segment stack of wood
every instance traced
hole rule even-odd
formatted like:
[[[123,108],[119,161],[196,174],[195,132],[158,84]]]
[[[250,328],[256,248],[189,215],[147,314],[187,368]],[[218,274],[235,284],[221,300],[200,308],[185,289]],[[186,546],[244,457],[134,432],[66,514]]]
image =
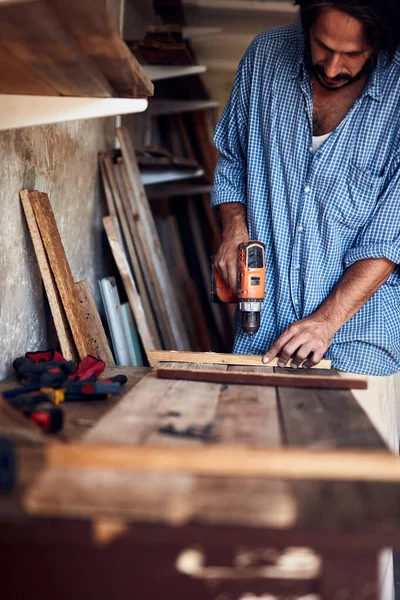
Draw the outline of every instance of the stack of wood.
[[[153,85],[140,65],[120,37],[109,13],[106,0],[40,0],[30,1],[22,0],[18,2],[3,2],[0,6],[0,62],[1,70],[0,93],[99,97],[111,97],[116,96],[137,98],[153,95]]]
[[[92,296],[90,286],[86,280],[75,284],[54,216],[47,194],[37,191],[22,190],[20,194],[21,200],[42,278],[48,299],[62,353],[65,359],[77,362],[89,355],[96,357],[104,361],[108,366],[112,366],[114,362],[101,320]]]

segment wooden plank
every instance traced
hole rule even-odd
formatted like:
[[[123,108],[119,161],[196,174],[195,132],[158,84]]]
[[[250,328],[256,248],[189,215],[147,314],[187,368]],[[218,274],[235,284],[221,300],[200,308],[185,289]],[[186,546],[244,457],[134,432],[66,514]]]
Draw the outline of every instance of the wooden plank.
[[[123,191],[121,189],[122,181],[117,179],[119,175],[118,166],[113,164],[112,158],[108,155],[103,155],[103,163],[111,189],[113,200],[122,230],[123,236],[128,252],[130,262],[138,291],[142,302],[147,324],[154,342],[154,349],[161,349],[162,345],[158,333],[143,276],[133,238],[129,227],[127,215],[124,209],[122,198]]]
[[[245,445],[249,447],[277,447],[281,445],[282,441],[281,431],[277,400],[276,388],[268,388],[253,385],[249,386],[245,385],[239,388],[231,385],[223,385],[213,425],[213,433],[226,444],[235,445]],[[252,373],[265,372],[273,373],[273,369],[268,367],[234,366],[228,366],[227,372],[247,371]]]
[[[47,194],[36,191],[26,193],[32,207],[41,236],[66,315],[79,356],[82,360],[88,355],[94,355],[96,351],[78,294],[56,222]]]
[[[130,185],[137,204],[138,211],[143,228],[144,237],[147,243],[147,250],[151,255],[151,260],[154,270],[159,290],[159,300],[164,304],[175,342],[175,349],[180,350],[186,349],[190,347],[187,334],[179,318],[179,311],[176,296],[176,291],[174,290],[170,279],[153,218],[144,189],[141,179],[134,152],[127,130],[121,127],[117,129],[117,134],[121,144],[122,152]]]
[[[121,198],[127,217],[129,226],[138,257],[139,262],[143,275],[146,274],[145,283],[150,301],[161,339],[163,347],[174,347],[175,344],[167,313],[166,313],[153,267],[151,259],[151,252],[148,252],[147,242],[145,236],[136,201],[129,182],[126,166],[123,159],[119,158],[117,162],[119,166],[120,181],[122,192]]]
[[[0,43],[0,70],[1,74],[0,83],[0,94],[44,95],[53,96],[58,94],[54,88],[38,77],[31,71],[19,60],[11,54]]]
[[[97,352],[94,356],[104,361],[107,367],[115,365],[113,357],[104,329],[103,325],[91,292],[90,284],[85,280],[75,283],[75,285],[78,291],[78,296],[85,313],[89,328],[89,331],[92,337],[94,348],[95,346]]]
[[[266,365],[262,362],[263,355],[245,355],[207,352],[207,353],[186,352],[172,351],[154,351],[149,354],[149,358],[153,361],[164,362],[170,362],[203,363],[218,364],[235,365],[262,366],[266,368],[273,367],[277,365],[279,359],[275,359]],[[323,359],[312,369],[329,369],[331,365],[331,361],[327,359]]]
[[[24,66],[61,95],[72,96],[86,96],[109,97],[113,95],[111,87],[105,78],[90,59],[78,50],[73,39],[69,35],[56,15],[44,0],[20,4],[9,4],[0,6],[0,41],[9,53],[22,62]]]
[[[62,354],[66,360],[71,360],[77,363],[77,353],[68,321],[66,317],[58,289],[52,272],[49,263],[29,197],[29,190],[21,190],[20,195],[21,201],[32,241],[42,279],[45,289],[54,323]]]
[[[68,0],[52,0],[52,5],[80,49],[89,57],[110,83],[112,87],[120,96],[137,98],[151,96],[155,88],[143,69],[129,49],[119,36],[109,12],[107,0]]]
[[[136,386],[133,391],[125,395],[118,405],[87,434],[85,441],[100,443],[125,443],[130,444],[145,443],[151,438],[153,443],[164,445],[176,441],[171,437],[158,434],[158,430],[167,424],[172,423],[181,428],[188,423],[197,425],[207,423],[212,419],[215,412],[221,386],[217,384],[199,384],[190,386],[190,392],[191,402],[188,402],[188,389],[189,385],[185,382],[166,382],[158,381],[152,372]],[[197,440],[188,440],[192,442],[197,443]],[[198,419],[200,414],[201,424]]]
[[[104,162],[104,155],[102,152],[99,156],[99,164],[102,183],[105,196],[108,213],[108,216],[116,216],[116,210],[110,183],[105,167]]]
[[[306,375],[299,375],[289,376],[281,374],[271,373],[255,373],[229,372],[221,374],[219,371],[195,370],[187,370],[172,368],[159,368],[155,371],[158,379],[173,379],[193,381],[202,381],[232,384],[287,387],[294,388],[316,388],[342,390],[345,389],[368,389],[368,384],[367,379],[356,378],[330,377],[326,377]]]
[[[296,480],[367,482],[400,482],[400,458],[386,451],[350,450],[314,450],[295,448],[263,449],[239,447],[224,445],[187,445],[183,448],[170,446],[151,446],[84,444],[49,444],[47,456],[47,464],[53,467],[79,469],[87,468],[100,469],[112,469],[137,472],[184,472],[201,475],[209,475],[221,477],[261,477]],[[114,432],[113,439],[118,440],[118,432]],[[156,397],[149,395],[149,399],[154,401]],[[107,428],[112,436],[111,427]]]
[[[118,224],[117,217],[103,217],[103,223],[112,252],[123,282],[135,319],[138,329],[145,351],[148,352],[156,346],[156,342],[153,338],[147,322],[142,302],[137,289],[123,248],[121,235]]]

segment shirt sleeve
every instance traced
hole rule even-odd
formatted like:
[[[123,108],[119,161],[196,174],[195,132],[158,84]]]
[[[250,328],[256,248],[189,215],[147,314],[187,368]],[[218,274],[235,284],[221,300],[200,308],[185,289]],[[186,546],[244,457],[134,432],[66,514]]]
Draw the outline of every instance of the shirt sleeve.
[[[215,131],[214,142],[220,154],[215,173],[214,184],[211,193],[211,206],[215,207],[223,203],[238,202],[246,205],[246,188],[247,166],[246,162],[249,106],[253,59],[255,42],[253,42],[244,55],[239,65],[231,95]]]
[[[393,161],[395,167],[390,169],[393,175],[388,174],[388,182],[379,198],[373,214],[360,232],[353,247],[345,254],[344,265],[346,269],[358,261],[371,258],[386,258],[399,265],[400,261],[400,152],[397,152],[397,160]],[[393,284],[400,283],[400,275],[398,266],[389,278],[388,282]]]

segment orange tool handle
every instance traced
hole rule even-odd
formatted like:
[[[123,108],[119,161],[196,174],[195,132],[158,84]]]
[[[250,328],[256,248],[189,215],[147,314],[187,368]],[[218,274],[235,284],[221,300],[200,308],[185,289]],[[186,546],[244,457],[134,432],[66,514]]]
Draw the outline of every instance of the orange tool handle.
[[[238,262],[238,283],[237,296],[239,300],[263,301],[265,292],[265,247],[263,243],[250,240],[239,245]]]
[[[237,297],[229,286],[225,282],[222,276],[212,263],[212,281],[211,298],[212,302],[217,303],[237,303],[238,300]]]

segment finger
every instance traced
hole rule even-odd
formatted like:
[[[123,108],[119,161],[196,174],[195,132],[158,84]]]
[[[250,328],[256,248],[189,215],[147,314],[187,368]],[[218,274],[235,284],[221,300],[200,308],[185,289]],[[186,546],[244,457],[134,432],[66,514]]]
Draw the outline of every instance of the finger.
[[[304,362],[303,367],[304,368],[311,368],[315,366],[322,360],[323,356],[323,352],[318,351],[314,351],[316,352],[311,353],[309,358]]]
[[[304,343],[294,354],[291,364],[292,369],[293,368],[298,368],[308,357],[312,355],[313,349],[313,345],[310,343]]]
[[[293,337],[281,350],[279,357],[280,360],[286,363],[291,359],[299,352],[301,352],[301,348],[306,345],[310,345],[309,335],[305,334],[298,334]],[[305,359],[307,356],[305,354]]]
[[[286,330],[273,344],[263,357],[263,362],[268,363],[279,355],[282,349],[289,340],[293,337],[293,333],[288,330]]]

